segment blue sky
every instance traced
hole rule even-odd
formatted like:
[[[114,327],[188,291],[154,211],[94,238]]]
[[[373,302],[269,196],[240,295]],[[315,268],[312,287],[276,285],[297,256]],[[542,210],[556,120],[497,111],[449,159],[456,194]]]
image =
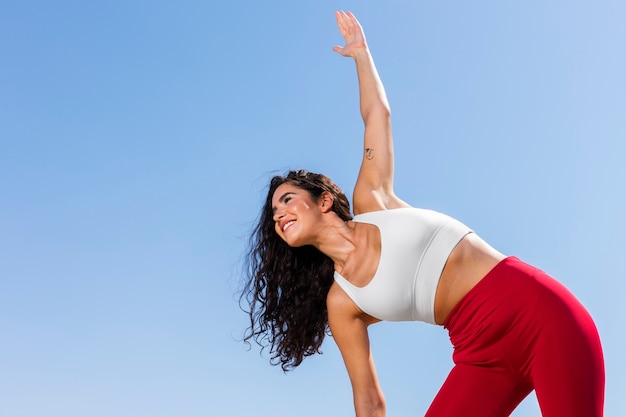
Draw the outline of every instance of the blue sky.
[[[276,172],[302,167],[328,174],[350,194],[360,161],[362,126],[359,116],[356,79],[352,62],[332,52],[332,46],[341,42],[332,13],[337,9],[352,10],[362,23],[392,104],[396,153],[396,193],[414,206],[438,209],[459,218],[503,252],[516,255],[556,276],[582,300],[595,318],[603,341],[607,368],[606,415],[625,415],[626,361],[623,356],[625,276],[620,262],[626,252],[626,158],[625,3],[615,0],[499,3],[389,1],[297,2],[108,1],[3,1],[0,7],[0,367],[0,416],[53,417],[339,416],[352,414],[350,385],[331,337],[323,345],[324,354],[309,359],[287,376],[238,341],[247,322],[236,301],[243,249],[261,202],[267,179]],[[451,349],[444,329],[418,323],[381,324],[371,327],[372,343],[390,417],[423,415],[451,365]],[[519,417],[539,415],[533,394],[513,415]]]

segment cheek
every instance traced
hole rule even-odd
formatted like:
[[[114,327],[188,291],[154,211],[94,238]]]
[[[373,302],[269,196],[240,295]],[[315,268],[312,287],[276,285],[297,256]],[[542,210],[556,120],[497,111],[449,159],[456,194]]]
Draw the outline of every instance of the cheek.
[[[283,240],[285,241],[285,238],[280,228],[278,223],[275,223],[274,229],[276,234]]]
[[[288,206],[291,211],[296,214],[303,214],[307,212],[310,208],[310,205],[305,201],[300,200],[298,201],[293,202],[293,204],[289,205]]]

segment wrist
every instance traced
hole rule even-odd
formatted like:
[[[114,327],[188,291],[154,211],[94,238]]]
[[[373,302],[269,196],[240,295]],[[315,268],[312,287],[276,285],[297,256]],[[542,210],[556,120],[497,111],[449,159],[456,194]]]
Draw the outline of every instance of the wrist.
[[[369,50],[366,44],[364,44],[363,47],[356,49],[352,52],[351,56],[356,60],[363,58],[367,58],[371,55],[370,54]]]

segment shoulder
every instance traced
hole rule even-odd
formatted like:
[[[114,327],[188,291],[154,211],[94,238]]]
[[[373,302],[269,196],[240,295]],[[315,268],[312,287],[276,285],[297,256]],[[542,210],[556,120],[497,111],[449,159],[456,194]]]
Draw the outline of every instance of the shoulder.
[[[354,188],[353,199],[353,210],[355,215],[371,212],[401,208],[410,208],[410,205],[398,197],[392,192],[381,192],[380,190],[364,189],[359,189],[358,185]]]
[[[360,311],[356,305],[344,291],[337,283],[333,283],[327,295],[326,302],[329,315],[336,313],[348,313],[356,316]]]
[[[365,326],[381,321],[363,312],[337,283],[333,283],[327,295],[326,301],[328,314],[328,319],[331,330],[335,333],[352,326],[350,323],[358,322],[367,325]]]

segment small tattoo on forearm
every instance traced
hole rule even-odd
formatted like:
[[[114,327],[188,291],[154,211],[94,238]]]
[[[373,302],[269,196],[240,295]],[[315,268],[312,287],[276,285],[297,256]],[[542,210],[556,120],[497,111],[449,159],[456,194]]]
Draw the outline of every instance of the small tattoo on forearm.
[[[374,148],[365,148],[365,158],[368,160],[370,160],[374,158],[374,153],[373,155]]]

